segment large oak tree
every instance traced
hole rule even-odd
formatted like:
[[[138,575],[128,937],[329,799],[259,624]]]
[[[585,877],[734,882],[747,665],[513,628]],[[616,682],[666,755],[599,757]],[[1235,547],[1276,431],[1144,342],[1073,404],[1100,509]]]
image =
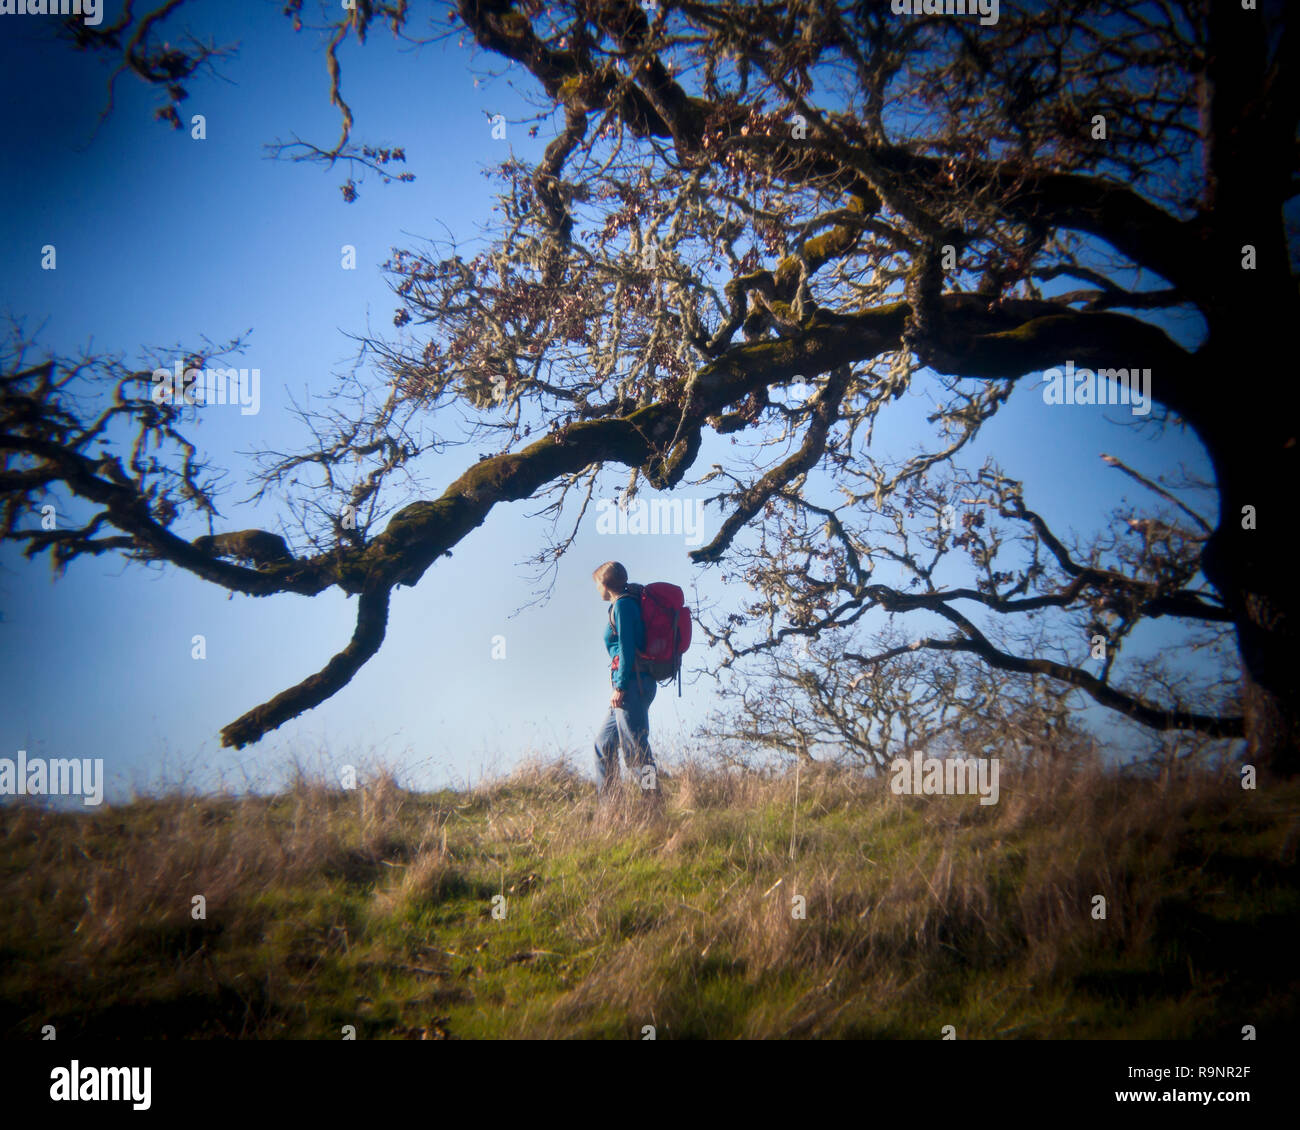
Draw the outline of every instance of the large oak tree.
[[[896,15],[886,3],[467,0],[435,10],[428,35],[465,35],[535,79],[541,159],[501,166],[502,222],[491,247],[474,258],[403,249],[389,262],[403,333],[369,344],[381,359],[376,401],[351,387],[310,451],[268,458],[268,486],[315,472],[297,556],[221,542],[182,535],[173,527],[211,511],[211,485],[181,428],[191,407],[151,402],[148,370],[103,362],[116,381],[113,404],[89,414],[71,398],[83,368],[14,351],[2,379],[4,534],[61,565],[87,551],[169,562],[235,592],[316,594],[334,585],[358,597],[355,635],[320,671],[228,724],[223,743],[241,747],[335,694],[382,645],[393,586],[415,584],[503,501],[592,489],[603,466],[622,465],[660,491],[676,488],[694,465],[704,429],[794,440],[794,452],[749,478],[717,466],[705,479],[729,478],[723,528],[693,559],[725,562],[740,532],[770,522],[778,507],[809,520],[748,573],[768,593],[772,635],[833,633],[873,610],[937,613],[951,632],[879,654],[850,656],[864,675],[919,646],[1074,688],[1150,727],[1246,736],[1252,761],[1280,775],[1298,771],[1297,588],[1287,557],[1298,452],[1291,375],[1273,379],[1299,312],[1283,208],[1297,193],[1300,19],[1277,4],[1247,11],[1235,0],[1068,0],[1050,5],[1002,3],[995,25],[970,16]],[[858,523],[862,512],[921,506],[933,471],[954,458],[1026,375],[1069,362],[1088,369],[1148,367],[1163,417],[1193,428],[1210,456],[1220,505],[1207,530],[1146,538],[1142,554],[1079,560],[1004,476],[990,471],[952,535],[983,554],[980,510],[1026,529],[1031,550],[1017,568],[984,570],[972,586],[940,588],[918,558],[893,552],[919,583],[889,586],[871,574],[889,555]],[[1163,616],[1234,631],[1244,677],[1239,716],[1170,704],[1077,665],[999,648],[961,608],[1011,615],[1045,607],[1109,612],[1127,630],[1143,617]],[[407,502],[380,528],[389,483],[428,449],[419,423],[452,401],[470,406],[500,445],[434,497]],[[355,144],[338,51],[384,23],[398,36],[421,37],[414,5],[359,2],[326,32],[329,91],[344,126],[334,146],[294,142],[281,153],[390,174],[404,151]],[[166,122],[213,51],[157,45],[176,0],[153,13],[74,33],[76,48],[105,53],[167,93]],[[873,427],[917,380],[934,384],[936,447],[888,474],[866,456]],[[57,483],[99,508],[79,529],[41,529],[33,507]],[[848,483],[844,505],[817,505],[802,490],[815,467]],[[124,420],[138,433],[127,463],[89,448]],[[1179,344],[1161,324],[1174,311],[1199,319],[1198,344]],[[778,394],[799,382],[812,389],[800,400]]]

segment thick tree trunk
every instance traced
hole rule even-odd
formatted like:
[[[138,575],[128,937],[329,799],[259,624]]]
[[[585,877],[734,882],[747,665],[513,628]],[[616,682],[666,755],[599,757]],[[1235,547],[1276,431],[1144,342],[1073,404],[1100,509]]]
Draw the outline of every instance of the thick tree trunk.
[[[1271,777],[1293,777],[1300,773],[1300,691],[1297,687],[1297,657],[1300,653],[1299,611],[1293,585],[1280,585],[1257,572],[1252,561],[1234,560],[1232,550],[1224,553],[1223,573],[1211,578],[1237,615],[1237,638],[1243,666],[1242,702],[1247,742],[1247,761]]]
[[[1218,475],[1221,502],[1219,525],[1206,547],[1201,568],[1234,615],[1243,673],[1242,693],[1249,762],[1274,778],[1300,775],[1300,567],[1295,490],[1300,481],[1300,428],[1289,375],[1271,379],[1266,370],[1253,376],[1254,390],[1244,383],[1236,393],[1224,388],[1221,410],[1224,426],[1209,439]]]
[[[1243,666],[1242,702],[1247,741],[1247,761],[1271,776],[1290,777],[1300,774],[1300,691],[1297,687],[1297,657],[1300,653],[1300,613],[1294,593],[1260,575],[1249,561],[1235,560],[1231,550],[1225,552],[1222,572],[1207,565],[1207,573],[1237,616],[1237,638]]]
[[[1293,338],[1300,314],[1281,205],[1290,195],[1294,131],[1293,84],[1280,80],[1265,94],[1270,28],[1261,16],[1244,18],[1239,6],[1203,0],[1209,47],[1200,85],[1206,181],[1203,200],[1205,270],[1200,283],[1202,309],[1207,315],[1208,335],[1197,372],[1182,375],[1190,386],[1189,416],[1210,451],[1220,493],[1220,521],[1203,555],[1202,569],[1234,615],[1244,672],[1243,703],[1249,761],[1267,775],[1291,777],[1300,772],[1300,585],[1297,581],[1295,488],[1300,481],[1300,450]],[[1253,508],[1254,528],[1249,528],[1246,507]]]

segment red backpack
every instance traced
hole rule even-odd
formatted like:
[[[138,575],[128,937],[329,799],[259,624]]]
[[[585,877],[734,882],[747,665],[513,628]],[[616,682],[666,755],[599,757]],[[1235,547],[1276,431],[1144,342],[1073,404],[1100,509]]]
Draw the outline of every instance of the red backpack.
[[[631,596],[638,599],[645,630],[645,646],[637,652],[635,672],[647,674],[658,683],[669,685],[675,679],[681,697],[681,656],[689,647],[692,635],[690,610],[685,606],[683,589],[670,583],[656,582],[645,586],[629,582],[621,596]],[[615,624],[613,602],[609,613],[611,625]]]

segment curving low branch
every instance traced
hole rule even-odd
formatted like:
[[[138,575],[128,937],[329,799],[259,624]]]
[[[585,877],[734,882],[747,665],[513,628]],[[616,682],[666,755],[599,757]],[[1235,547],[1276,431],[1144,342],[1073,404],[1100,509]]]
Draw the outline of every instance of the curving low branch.
[[[1103,682],[1086,670],[1043,658],[1028,658],[1012,655],[995,647],[968,621],[959,617],[969,638],[922,638],[905,647],[895,648],[871,657],[845,651],[844,656],[869,668],[888,659],[920,649],[971,653],[991,667],[1018,674],[1042,674],[1083,690],[1097,702],[1155,730],[1194,730],[1215,738],[1234,738],[1243,736],[1246,724],[1241,716],[1218,716],[1180,710],[1162,709]],[[879,604],[890,610],[901,610],[907,605],[924,608],[945,615],[954,615],[942,602],[891,592],[879,594]]]
[[[258,740],[268,732],[328,699],[349,683],[358,670],[379,650],[385,638],[391,590],[386,585],[362,592],[359,599],[356,628],[348,645],[331,659],[322,670],[243,715],[221,730],[222,746],[240,748]]]
[[[519,451],[483,459],[450,484],[438,499],[413,502],[396,513],[384,531],[366,546],[343,545],[317,556],[247,568],[227,562],[170,532],[152,513],[138,488],[97,474],[98,463],[51,440],[22,434],[0,436],[0,449],[41,458],[75,493],[105,506],[104,517],[130,536],[140,558],[169,561],[228,589],[260,597],[283,591],[312,596],[333,585],[362,596],[354,641],[317,675],[242,716],[223,731],[223,743],[245,745],[337,692],[376,650],[382,638],[388,591],[397,584],[415,585],[432,564],[483,523],[496,502],[525,500],[546,484],[604,461],[642,469],[657,490],[674,487],[694,461],[705,422],[752,393],[814,371],[834,374],[818,399],[810,434],[803,448],[779,474],[794,474],[816,461],[847,381],[845,366],[897,349],[907,322],[907,303],[893,303],[852,315],[837,315],[814,307],[797,335],[738,344],[696,372],[685,410],[666,400],[642,407],[625,416],[574,422]],[[942,299],[948,348],[961,351],[972,371],[1012,379],[1068,355],[1084,361],[1138,346],[1145,357],[1170,364],[1183,353],[1160,330],[1112,313],[1060,312],[1048,302],[1012,301],[991,310],[980,297],[954,293]],[[741,508],[752,514],[754,499],[783,485],[773,478]]]

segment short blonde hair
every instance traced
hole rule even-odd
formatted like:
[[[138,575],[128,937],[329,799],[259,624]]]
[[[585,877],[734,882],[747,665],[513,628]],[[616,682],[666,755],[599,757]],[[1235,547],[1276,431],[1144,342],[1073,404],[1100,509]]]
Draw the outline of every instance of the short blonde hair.
[[[608,561],[599,566],[593,573],[593,580],[597,580],[610,590],[617,593],[621,593],[627,585],[628,575],[624,566],[616,561]]]

